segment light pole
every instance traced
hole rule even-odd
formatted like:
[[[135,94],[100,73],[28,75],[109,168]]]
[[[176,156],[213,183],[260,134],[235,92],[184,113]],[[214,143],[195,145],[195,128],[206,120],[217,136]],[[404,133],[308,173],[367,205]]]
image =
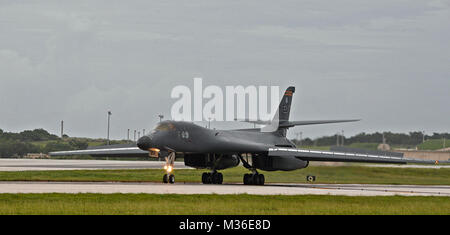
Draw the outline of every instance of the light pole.
[[[164,115],[160,114],[158,116],[160,120],[160,123],[164,117]]]
[[[297,132],[296,135],[297,135],[297,139],[299,142],[299,146],[302,146],[302,132]]]
[[[107,115],[108,114],[107,134],[107,145],[110,145],[110,139],[109,141],[110,131],[110,116],[112,115],[111,111],[108,111]]]
[[[208,129],[210,129],[211,117],[209,117],[208,120]]]
[[[300,146],[302,146],[302,132],[300,132]]]
[[[336,145],[339,146],[339,141],[340,135],[339,137],[340,133],[338,131],[336,134],[336,142],[337,140]]]
[[[62,119],[61,124],[61,138],[63,138],[64,134],[64,122]]]

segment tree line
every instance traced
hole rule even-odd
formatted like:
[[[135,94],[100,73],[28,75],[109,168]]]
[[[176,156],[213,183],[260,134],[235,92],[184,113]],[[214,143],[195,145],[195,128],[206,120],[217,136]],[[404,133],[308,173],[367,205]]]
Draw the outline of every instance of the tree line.
[[[384,132],[384,136],[386,143],[391,145],[414,146],[422,143],[423,139],[427,140],[432,139],[450,139],[450,133],[434,133],[431,135],[427,135],[423,136],[423,132],[416,131],[414,132],[404,133],[400,133]],[[371,133],[365,133],[364,132],[348,138],[344,138],[344,144],[349,145],[353,143],[382,143],[383,139],[383,133],[379,132]],[[327,146],[336,145],[338,136],[334,135],[332,136],[326,136],[315,138],[316,139],[306,138],[301,140],[301,145],[312,146]],[[299,145],[300,140],[294,138],[293,142]]]
[[[66,135],[62,138],[50,133],[44,129],[26,130],[19,133],[5,132],[0,128],[0,157],[21,157],[29,153],[46,153],[54,151],[75,150],[86,149],[88,146],[91,139],[85,138],[71,138]],[[111,141],[112,145],[121,141]],[[104,145],[106,144],[106,140],[102,140]]]

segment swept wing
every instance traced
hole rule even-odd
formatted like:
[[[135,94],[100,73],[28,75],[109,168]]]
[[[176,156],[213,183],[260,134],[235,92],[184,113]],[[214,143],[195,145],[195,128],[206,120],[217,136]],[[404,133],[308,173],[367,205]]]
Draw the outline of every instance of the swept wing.
[[[380,155],[357,153],[353,153],[330,151],[311,150],[294,148],[269,148],[268,152],[269,156],[274,156],[295,157],[299,159],[310,161],[317,161],[340,162],[355,162],[378,163],[385,163],[404,164],[411,163],[434,164],[438,164],[439,162],[434,160],[413,159],[409,158],[397,157],[392,156]],[[442,163],[449,163],[449,161],[439,161]]]

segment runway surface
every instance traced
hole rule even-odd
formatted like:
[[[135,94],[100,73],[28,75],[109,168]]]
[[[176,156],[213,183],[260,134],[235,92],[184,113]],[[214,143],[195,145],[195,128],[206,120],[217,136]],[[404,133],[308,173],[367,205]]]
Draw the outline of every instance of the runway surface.
[[[44,159],[0,159],[0,171],[32,171],[55,170],[86,170],[109,169],[161,169],[165,162],[161,161],[129,161],[107,160],[66,160]],[[184,162],[175,162],[175,169],[184,169],[189,168],[184,165]]]
[[[86,170],[109,169],[161,169],[164,163],[163,161],[130,161],[108,160],[68,160],[46,159],[0,159],[0,171],[29,171],[52,170]],[[450,165],[414,165],[374,164],[365,164],[362,166],[375,167],[385,167],[418,168],[433,168],[437,169],[442,168],[450,168]],[[183,162],[175,162],[175,169],[189,169],[190,167],[185,166]],[[327,166],[326,162],[323,164],[316,162],[312,165],[322,165]]]
[[[174,185],[158,183],[151,183],[91,182],[30,182],[0,181],[0,193],[122,193],[177,194],[239,194],[276,195],[280,194],[285,195],[302,195],[306,194],[327,195],[374,196],[388,195],[425,196],[450,196],[450,186],[426,186],[404,185],[372,185],[350,184],[291,184],[287,183],[281,184],[267,184],[264,186],[251,186],[239,184],[210,185],[206,185],[195,183],[188,183],[178,182]],[[0,159],[0,171],[63,170],[85,170],[108,169],[158,169],[162,167],[165,162],[157,161],[128,161],[106,160],[65,160],[43,159]],[[174,166],[178,169],[189,168],[185,166],[183,162],[176,162]],[[366,164],[367,166],[386,167],[398,167],[398,165],[372,165]],[[419,165],[401,165],[412,167],[424,167]],[[444,167],[446,168],[450,166],[428,166],[434,168]]]
[[[240,194],[269,195],[336,195],[359,196],[389,196],[393,195],[416,196],[450,196],[450,186],[428,186],[406,185],[373,185],[351,184],[267,184],[263,186],[251,186],[239,184],[207,185],[196,183],[177,183],[173,184],[153,183],[129,183],[103,182],[99,183],[93,182],[16,182],[0,181],[0,193],[100,193],[104,194],[119,193],[136,193],[159,194]]]

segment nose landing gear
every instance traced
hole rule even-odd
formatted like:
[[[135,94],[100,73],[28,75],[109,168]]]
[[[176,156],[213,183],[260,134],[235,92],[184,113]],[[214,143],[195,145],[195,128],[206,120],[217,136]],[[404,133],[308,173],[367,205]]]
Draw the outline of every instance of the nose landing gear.
[[[175,183],[175,178],[174,174],[172,174],[174,167],[175,156],[175,152],[170,152],[168,156],[166,157],[165,158],[166,162],[163,168],[165,169],[167,174],[166,173],[163,177],[163,183],[168,183],[172,184]]]
[[[163,182],[165,183],[169,183],[173,184],[175,182],[175,178],[174,175],[169,174],[165,174],[163,177]]]

